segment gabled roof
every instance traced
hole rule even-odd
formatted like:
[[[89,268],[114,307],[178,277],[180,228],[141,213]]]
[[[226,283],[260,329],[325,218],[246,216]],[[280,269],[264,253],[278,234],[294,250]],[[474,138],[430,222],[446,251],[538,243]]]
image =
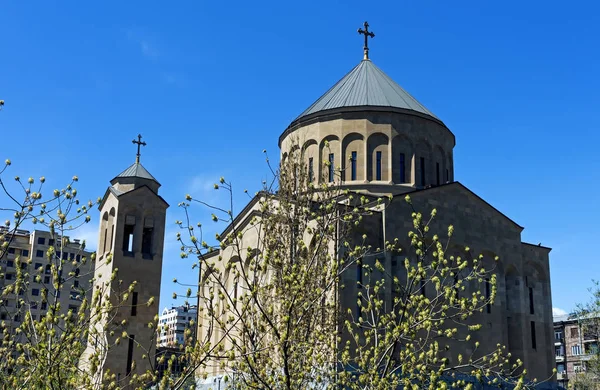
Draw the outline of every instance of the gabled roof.
[[[439,120],[435,115],[426,108],[369,60],[363,60],[293,121],[292,124],[302,118],[322,111],[346,107],[358,107],[371,106],[396,108],[415,111]]]
[[[169,208],[168,202],[163,198],[150,189],[147,185],[143,185],[130,191],[124,192],[118,190],[111,186],[107,188],[107,189],[98,206],[98,209],[101,210],[109,195],[111,193],[118,198],[125,195],[128,195],[143,188],[145,188],[153,193]]]
[[[152,180],[158,183],[158,182],[140,163],[136,162],[129,167],[118,175],[117,174],[116,178],[121,177],[136,177],[145,179]]]
[[[394,196],[403,197],[409,194],[419,193],[423,192],[443,190],[446,188],[456,187],[468,193],[487,207],[510,223],[520,231],[522,231],[524,228],[513,220],[500,211],[464,185],[457,181],[445,183],[438,186],[434,186],[422,189],[419,189],[406,193],[401,194]]]

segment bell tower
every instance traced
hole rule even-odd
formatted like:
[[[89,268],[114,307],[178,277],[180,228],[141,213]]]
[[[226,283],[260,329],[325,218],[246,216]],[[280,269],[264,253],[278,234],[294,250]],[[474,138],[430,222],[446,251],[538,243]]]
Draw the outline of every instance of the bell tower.
[[[158,193],[160,183],[140,164],[140,147],[145,145],[140,136],[132,142],[137,145],[136,162],[112,179],[99,206],[101,216],[94,282],[94,293],[101,291],[103,301],[107,299],[116,307],[113,313],[103,315],[100,323],[94,325],[82,362],[94,354],[100,362],[95,379],[96,383],[109,375],[122,387],[127,387],[133,375],[141,375],[151,368],[150,363],[155,354],[155,329],[147,326],[157,316],[160,291],[166,212],[169,205]],[[147,305],[150,300],[154,301],[154,305]]]

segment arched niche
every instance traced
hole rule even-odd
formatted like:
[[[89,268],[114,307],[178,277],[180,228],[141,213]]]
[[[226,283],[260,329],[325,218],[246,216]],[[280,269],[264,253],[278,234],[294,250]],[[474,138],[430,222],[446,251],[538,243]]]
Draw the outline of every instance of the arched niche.
[[[372,181],[390,181],[388,165],[389,153],[388,147],[389,139],[384,133],[374,133],[369,136],[367,142],[367,180]]]
[[[326,182],[333,182],[339,180],[339,170],[341,166],[341,157],[340,155],[341,151],[339,138],[334,135],[326,136],[321,142],[320,148],[319,177]]]
[[[444,150],[439,146],[434,147],[433,168],[433,178],[434,182],[431,184],[440,185],[448,181],[446,171],[446,158]]]
[[[415,173],[415,182],[418,187],[424,187],[433,184],[431,175],[432,169],[432,147],[427,141],[423,140],[419,140],[416,144],[415,149],[414,159]]]
[[[342,145],[342,153],[343,157],[342,164],[342,176],[345,181],[352,181],[354,180],[361,181],[365,180],[364,173],[365,157],[364,139],[363,135],[356,133],[350,133],[343,138]]]
[[[392,181],[397,184],[409,183],[413,183],[413,176],[412,172],[413,168],[413,154],[414,154],[412,141],[403,135],[398,135],[392,139],[392,151],[391,155],[392,161]]]
[[[302,149],[302,157],[305,163],[307,171],[308,177],[308,181],[314,183],[318,181],[316,177],[319,171],[318,167],[319,165],[319,157],[318,144],[314,139],[310,139],[303,144]]]

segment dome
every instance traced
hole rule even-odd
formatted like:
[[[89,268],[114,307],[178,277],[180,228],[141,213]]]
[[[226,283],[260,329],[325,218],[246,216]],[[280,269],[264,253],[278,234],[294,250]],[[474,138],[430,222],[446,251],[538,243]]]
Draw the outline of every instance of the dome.
[[[363,60],[293,121],[290,127],[303,120],[312,117],[316,114],[331,110],[358,109],[363,110],[368,107],[386,108],[412,111],[420,115],[424,115],[437,121],[441,122],[437,117],[394,81],[371,61],[367,59]]]

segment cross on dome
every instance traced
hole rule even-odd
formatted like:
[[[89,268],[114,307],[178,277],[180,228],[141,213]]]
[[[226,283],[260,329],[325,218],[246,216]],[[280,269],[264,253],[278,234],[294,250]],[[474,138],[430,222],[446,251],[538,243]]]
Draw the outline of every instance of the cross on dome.
[[[369,25],[367,21],[365,21],[363,25],[364,26],[364,30],[361,28],[358,29],[358,33],[364,35],[364,45],[363,49],[364,51],[364,55],[363,59],[368,61],[369,57],[368,54],[369,50],[368,45],[368,38],[374,38],[375,34],[372,32],[368,31]]]

